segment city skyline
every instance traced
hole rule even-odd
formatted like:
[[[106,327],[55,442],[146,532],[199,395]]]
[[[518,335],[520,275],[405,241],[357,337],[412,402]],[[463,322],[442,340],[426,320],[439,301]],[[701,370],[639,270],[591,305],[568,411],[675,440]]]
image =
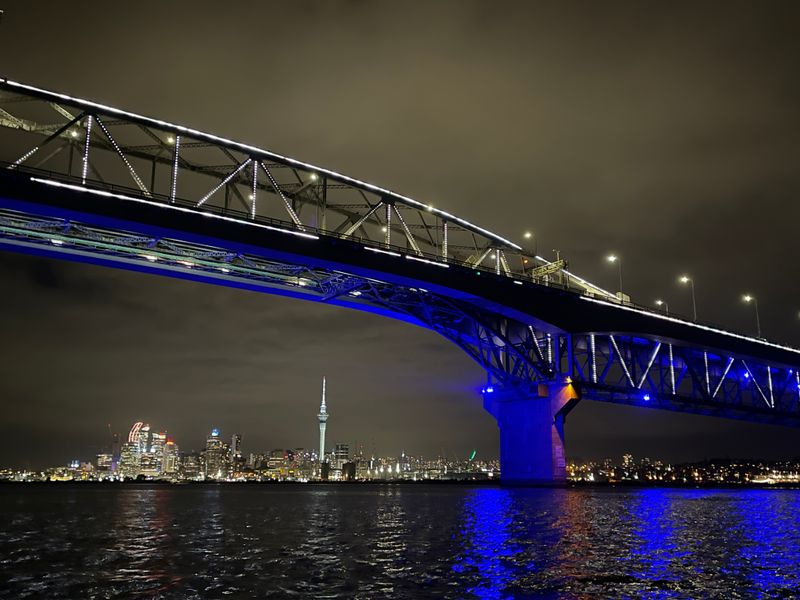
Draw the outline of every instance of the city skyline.
[[[799,184],[791,150],[798,129],[795,44],[782,11],[730,9],[723,20],[712,8],[682,8],[656,18],[643,8],[609,8],[607,12],[516,8],[508,21],[474,6],[453,12],[439,5],[416,13],[422,25],[412,54],[405,52],[404,13],[367,8],[331,29],[329,8],[273,7],[262,16],[304,22],[310,42],[297,50],[307,67],[298,72],[284,32],[263,41],[256,26],[217,15],[236,35],[220,31],[211,2],[190,12],[164,6],[158,22],[148,23],[155,45],[129,57],[117,42],[141,16],[134,9],[113,6],[110,18],[86,17],[106,51],[89,71],[81,67],[90,47],[59,25],[73,16],[67,7],[54,7],[55,18],[43,24],[30,3],[7,2],[0,47],[8,59],[4,75],[181,122],[328,165],[462,214],[550,256],[557,249],[580,274],[612,289],[621,283],[635,301],[650,305],[661,299],[671,312],[720,322],[726,328],[800,345],[797,281],[781,275],[792,262]],[[287,445],[295,438],[310,448],[318,434],[305,426],[317,413],[305,400],[317,394],[318,372],[338,377],[337,424],[345,440],[363,436],[379,450],[410,446],[430,455],[438,451],[497,453],[497,427],[481,406],[482,371],[461,352],[431,332],[377,317],[311,303],[2,253],[0,277],[14,293],[0,297],[4,332],[2,397],[12,408],[8,433],[0,443],[0,461],[61,456],[75,435],[91,447],[106,424],[144,418],[171,425],[181,439],[210,421],[229,431],[248,424],[245,439]],[[731,455],[736,450],[778,458],[793,452],[794,430],[583,402],[569,415],[568,456],[601,457],[624,449],[674,458]],[[15,50],[40,34],[64,46],[63,66]],[[238,58],[264,51],[274,55],[273,69],[289,83],[273,90],[273,76],[244,68]],[[216,86],[186,67],[186,56],[175,56],[171,44],[190,49],[191,64],[220,65]],[[375,32],[373,60],[362,60],[353,42],[364,31]],[[225,38],[218,56],[197,44],[196,31]],[[646,61],[631,60],[627,48],[639,46]],[[758,299],[759,314],[741,298],[744,293]],[[601,78],[598,63],[619,65]],[[339,64],[354,64],[352,72],[340,73]],[[438,92],[408,96],[408,89]],[[309,105],[323,86],[325,97]]]
[[[499,459],[477,458],[475,449],[466,457],[446,456],[427,457],[401,452],[388,455],[365,454],[363,445],[337,442],[321,461],[321,453],[303,447],[243,450],[241,433],[232,433],[228,444],[225,434],[216,427],[210,428],[203,450],[180,451],[174,438],[144,422],[136,421],[126,436],[113,433],[110,450],[105,449],[92,460],[73,459],[62,465],[33,468],[15,468],[0,464],[0,481],[35,482],[92,481],[98,482],[121,481],[245,483],[282,481],[303,483],[325,481],[375,482],[386,481],[499,481],[503,474]],[[714,458],[693,462],[671,463],[658,457],[639,457],[627,452],[619,456],[593,460],[570,459],[566,465],[567,481],[577,484],[617,484],[685,486],[746,485],[800,485],[800,456],[773,460],[757,460],[738,457]]]

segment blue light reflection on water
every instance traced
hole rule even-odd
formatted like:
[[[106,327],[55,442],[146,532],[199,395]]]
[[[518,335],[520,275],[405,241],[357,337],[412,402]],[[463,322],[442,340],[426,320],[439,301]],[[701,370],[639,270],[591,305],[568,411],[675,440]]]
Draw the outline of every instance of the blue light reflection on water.
[[[788,491],[652,489],[566,490],[479,489],[470,491],[463,501],[461,528],[462,553],[454,563],[453,571],[468,584],[466,591],[470,597],[496,599],[527,597],[593,598],[599,594],[606,597],[666,599],[710,597],[793,597],[800,588],[798,569],[800,562],[800,493]]]
[[[471,572],[479,578],[477,585],[470,587],[468,592],[479,598],[494,600],[509,597],[505,590],[514,579],[514,569],[509,559],[514,555],[517,549],[510,539],[510,529],[514,523],[510,512],[512,499],[509,490],[492,488],[475,490],[467,496],[464,502],[464,529],[460,532],[465,542],[465,557],[452,567],[458,574]]]
[[[698,550],[694,542],[694,533],[687,530],[692,521],[691,508],[698,503],[708,502],[715,492],[703,490],[683,490],[652,488],[638,490],[631,505],[630,516],[633,526],[632,530],[634,541],[630,548],[630,574],[640,582],[638,597],[657,599],[685,598],[700,576],[699,564],[692,559],[692,553]]]
[[[738,553],[739,563],[734,567],[746,573],[751,583],[754,598],[800,597],[800,530],[798,525],[800,518],[800,492],[775,493],[769,490],[754,490],[737,496],[733,506],[742,525],[742,531],[746,541]]]
[[[648,581],[674,581],[679,576],[669,567],[680,555],[675,534],[675,525],[672,519],[672,500],[664,490],[656,489],[640,490],[631,507],[631,516],[634,522],[634,531],[637,541],[631,548],[631,558],[634,563],[632,573],[636,578]],[[651,598],[668,598],[679,597],[674,593],[667,590],[652,593]]]
[[[460,538],[462,549],[451,569],[467,583],[466,590],[469,596],[489,600],[523,597],[530,598],[574,598],[563,589],[563,564],[569,564],[568,556],[562,559],[559,553],[564,537],[564,530],[574,513],[564,521],[560,508],[568,506],[572,497],[566,490],[519,488],[512,489],[481,488],[468,491],[462,504]]]

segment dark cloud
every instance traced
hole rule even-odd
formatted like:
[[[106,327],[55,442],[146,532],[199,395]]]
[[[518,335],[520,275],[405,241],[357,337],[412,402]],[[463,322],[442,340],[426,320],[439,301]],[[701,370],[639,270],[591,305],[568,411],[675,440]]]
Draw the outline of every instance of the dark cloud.
[[[609,250],[621,254],[627,291],[641,303],[665,296],[675,311],[689,312],[689,295],[674,282],[679,272],[690,271],[697,281],[699,316],[739,330],[752,330],[752,313],[738,301],[744,290],[759,295],[765,334],[800,345],[796,229],[800,183],[795,148],[800,132],[800,24],[795,3],[675,2],[468,3],[246,2],[231,6],[209,1],[51,4],[44,19],[40,3],[7,0],[0,36],[4,75],[223,134],[341,170],[441,206],[512,238],[531,228],[543,255],[558,247],[577,271],[610,288],[617,276],[601,259]],[[2,461],[58,462],[101,445],[107,422],[120,431],[139,418],[173,431],[184,446],[197,448],[211,424],[243,432],[248,449],[315,444],[314,422],[320,375],[331,378],[331,439],[361,441],[381,451],[496,453],[497,433],[475,393],[483,374],[464,354],[431,332],[368,314],[187,282],[0,254],[2,353],[0,388],[7,428],[0,444]],[[789,453],[793,431],[587,403],[569,417],[569,451],[574,455],[597,456],[626,450],[684,458],[736,453]]]

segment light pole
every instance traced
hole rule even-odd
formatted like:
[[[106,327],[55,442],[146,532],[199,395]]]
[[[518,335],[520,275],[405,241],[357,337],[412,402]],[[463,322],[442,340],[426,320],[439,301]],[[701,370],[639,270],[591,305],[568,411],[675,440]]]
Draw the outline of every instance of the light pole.
[[[669,316],[669,306],[667,302],[663,300],[659,299],[658,298],[655,302],[656,306],[660,307],[664,306],[665,314]]]
[[[756,321],[757,329],[757,337],[762,338],[759,312],[757,299],[753,296],[749,294],[745,294],[742,298],[745,303],[753,303],[755,310]]]
[[[618,267],[619,287],[619,291],[622,295],[623,288],[621,258],[617,255],[611,254],[606,257],[606,260],[611,263],[616,263]]]
[[[684,284],[689,284],[691,289],[691,293],[693,310],[693,320],[697,321],[696,299],[695,292],[695,288],[693,279],[686,275],[680,277],[679,281]]]

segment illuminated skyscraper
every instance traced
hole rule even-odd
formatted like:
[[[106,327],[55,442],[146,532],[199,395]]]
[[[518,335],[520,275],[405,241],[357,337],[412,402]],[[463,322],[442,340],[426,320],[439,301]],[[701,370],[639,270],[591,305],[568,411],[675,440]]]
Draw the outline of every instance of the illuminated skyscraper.
[[[227,478],[229,461],[228,458],[228,446],[222,440],[218,429],[214,428],[207,440],[204,455],[205,478],[210,479],[223,480]]]
[[[150,431],[149,442],[146,450],[141,453],[141,473],[149,477],[156,477],[160,475],[163,467],[164,449],[166,441],[166,432],[156,432]]]
[[[119,433],[112,433],[112,443],[111,447],[112,461],[111,469],[109,470],[116,472],[118,468],[119,464],[121,449],[121,442]]]
[[[233,434],[231,441],[230,452],[230,457],[232,461],[242,458],[241,447],[242,438],[241,434]]]
[[[149,449],[150,433],[149,425],[137,421],[132,427],[127,438],[127,442],[121,447],[120,466],[120,475],[124,477],[135,478],[141,473],[142,459],[143,454]]]
[[[320,463],[325,462],[325,442],[326,424],[328,417],[326,405],[326,380],[323,375],[322,390],[322,398],[320,407],[320,411],[318,415],[320,440],[319,443],[319,459]]]
[[[121,477],[135,478],[139,474],[140,464],[140,455],[138,451],[138,446],[134,443],[128,442],[122,445],[118,472]]]
[[[178,471],[180,464],[180,458],[178,445],[174,443],[173,438],[167,438],[164,445],[162,463],[162,474],[169,475],[175,475]]]
[[[350,457],[349,448],[349,444],[343,443],[336,443],[334,451],[334,469],[341,470],[343,464],[349,461]]]

